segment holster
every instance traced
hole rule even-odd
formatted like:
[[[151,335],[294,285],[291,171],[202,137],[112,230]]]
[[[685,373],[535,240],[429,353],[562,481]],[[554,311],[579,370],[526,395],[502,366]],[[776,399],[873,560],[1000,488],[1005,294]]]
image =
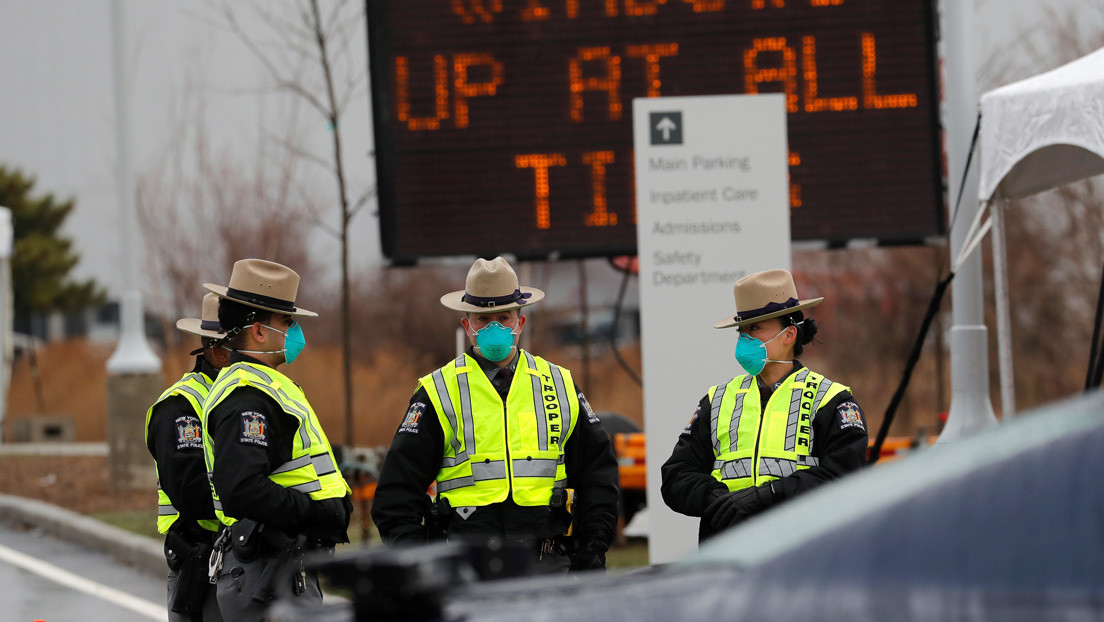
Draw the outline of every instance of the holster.
[[[176,531],[171,530],[166,533],[164,545],[164,552],[167,564],[170,570],[178,572],[186,557],[188,548],[192,545],[189,541]]]
[[[166,535],[165,549],[168,566],[177,573],[177,586],[174,599],[170,605],[171,612],[188,615],[201,612],[210,585],[208,578],[208,561],[213,547],[209,541],[192,542],[177,532],[170,530]]]
[[[575,512],[575,491],[572,489],[555,489],[552,494],[550,501],[550,506],[553,512],[564,525],[562,536],[567,537],[573,536],[575,532],[576,519]]]
[[[426,532],[428,540],[433,541],[446,539],[449,524],[451,520],[452,510],[451,506],[447,498],[439,496],[436,502],[429,502],[425,520]]]
[[[261,535],[264,526],[252,520],[242,519],[230,525],[230,544],[237,559],[243,563],[249,563],[257,559],[262,553],[262,546]]]
[[[281,570],[289,563],[295,563],[297,557],[300,564],[300,572],[302,572],[301,563],[301,558],[307,538],[304,534],[292,539],[278,530],[273,529],[267,531],[269,537],[260,539],[265,540],[262,546],[269,552],[264,553],[266,558],[254,592],[251,597],[254,601],[264,604],[271,602],[277,596],[274,587],[275,581]],[[296,594],[300,593],[299,578],[296,577]]]

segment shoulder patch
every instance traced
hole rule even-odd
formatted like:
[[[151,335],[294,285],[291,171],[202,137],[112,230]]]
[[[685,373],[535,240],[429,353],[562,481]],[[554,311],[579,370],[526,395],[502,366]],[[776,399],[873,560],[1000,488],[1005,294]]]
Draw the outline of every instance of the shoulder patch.
[[[692,415],[692,416],[688,423],[681,433],[681,435],[687,435],[691,434],[692,428],[697,419],[700,416],[701,408],[700,402]]]
[[[177,438],[176,450],[191,449],[202,449],[202,438],[201,423],[198,417],[191,415],[186,415],[175,418]]]
[[[426,404],[422,402],[416,402],[411,404],[397,433],[403,433],[418,434],[420,430],[420,422],[423,414],[426,408]]]
[[[600,420],[581,391],[578,395],[578,401],[590,424],[600,424]]]
[[[262,447],[268,447],[267,436],[267,425],[266,416],[256,411],[246,411],[241,413],[241,436],[239,442],[242,444],[250,444]]]
[[[856,427],[865,431],[865,424],[863,418],[862,412],[856,402],[848,401],[840,404],[837,408],[837,412],[840,417],[840,429],[844,429]]]

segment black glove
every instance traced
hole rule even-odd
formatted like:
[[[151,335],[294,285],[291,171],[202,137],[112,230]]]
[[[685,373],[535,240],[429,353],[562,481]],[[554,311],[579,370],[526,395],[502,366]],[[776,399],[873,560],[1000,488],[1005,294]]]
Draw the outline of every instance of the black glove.
[[[702,518],[707,521],[715,531],[720,531],[726,529],[742,522],[754,514],[770,506],[775,499],[771,485],[773,481],[756,487],[751,487],[732,492],[713,501],[706,509]]]
[[[428,542],[428,538],[426,528],[420,523],[415,525],[405,525],[393,528],[385,539],[387,544],[399,546],[425,544]]]
[[[347,531],[352,508],[351,502],[347,496],[340,498],[330,498],[318,501],[312,501],[312,509],[311,514],[303,528],[303,532],[308,536],[331,539],[335,542],[348,542]]]
[[[570,571],[581,571],[605,569],[606,563],[605,554],[608,548],[606,544],[596,540],[591,540],[584,543],[571,555]]]

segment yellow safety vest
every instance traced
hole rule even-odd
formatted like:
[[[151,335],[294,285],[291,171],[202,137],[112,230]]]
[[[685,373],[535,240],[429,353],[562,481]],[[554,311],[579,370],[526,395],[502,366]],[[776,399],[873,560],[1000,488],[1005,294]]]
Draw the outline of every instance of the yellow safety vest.
[[[712,475],[733,491],[753,486],[784,477],[818,464],[818,459],[810,455],[813,444],[812,420],[820,406],[850,388],[830,380],[804,367],[789,376],[770,396],[765,409],[760,406],[760,395],[755,376],[741,375],[722,385],[711,387],[708,393],[710,401],[711,433],[715,458]]]
[[[204,404],[202,417],[204,454],[216,515],[223,524],[230,525],[238,520],[225,514],[213,480],[216,459],[212,439],[208,430],[208,418],[218,405],[235,390],[245,387],[259,389],[273,399],[283,410],[299,422],[294,436],[291,459],[268,475],[269,479],[282,486],[303,492],[315,500],[338,498],[351,494],[351,490],[338,470],[331,446],[313,410],[300,387],[289,378],[273,368],[252,363],[239,362],[221,371]]]
[[[520,506],[549,506],[555,490],[567,488],[563,449],[581,415],[577,391],[568,370],[519,349],[519,360],[505,403],[473,357],[463,354],[452,362],[419,380],[420,386],[426,390],[438,417],[444,436],[444,456],[437,478],[437,493],[449,500],[452,507],[471,506],[480,507],[504,501],[509,497]]]
[[[211,378],[200,372],[189,372],[163,392],[146,413],[145,430],[145,439],[148,446],[151,419],[154,408],[163,401],[174,396],[182,396],[187,400],[197,417],[201,417],[203,405],[212,384]],[[158,471],[158,509],[157,526],[158,532],[164,534],[179,517],[179,512],[172,504],[168,496],[162,489]],[[179,433],[192,436],[178,439],[179,441],[200,440],[201,430],[198,426],[193,430],[185,429]],[[210,531],[217,531],[218,521],[204,519],[196,521],[201,527]],[[155,472],[157,467],[155,461]]]

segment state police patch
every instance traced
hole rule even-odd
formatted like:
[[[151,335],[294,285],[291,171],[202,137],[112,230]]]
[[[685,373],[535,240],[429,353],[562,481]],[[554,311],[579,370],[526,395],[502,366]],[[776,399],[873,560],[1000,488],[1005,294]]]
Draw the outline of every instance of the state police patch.
[[[201,423],[198,417],[191,415],[185,415],[175,419],[177,435],[177,450],[190,449],[202,449],[202,438]]]
[[[695,422],[700,414],[701,410],[701,405],[699,403],[686,427],[685,427],[681,433],[681,435],[687,435],[691,434],[692,427]]]
[[[426,408],[426,404],[421,402],[416,402],[411,404],[398,431],[400,433],[418,434],[420,430],[420,421]]]
[[[591,424],[600,424],[600,420],[586,399],[581,391],[578,395],[578,399],[581,407],[586,414],[588,422]]]
[[[841,404],[836,408],[840,416],[840,430],[855,427],[865,430],[865,425],[863,419],[862,412],[856,403],[852,401],[848,401]]]
[[[264,447],[268,446],[266,434],[266,418],[263,414],[253,411],[241,412],[241,420],[242,424],[240,444],[250,444]]]

